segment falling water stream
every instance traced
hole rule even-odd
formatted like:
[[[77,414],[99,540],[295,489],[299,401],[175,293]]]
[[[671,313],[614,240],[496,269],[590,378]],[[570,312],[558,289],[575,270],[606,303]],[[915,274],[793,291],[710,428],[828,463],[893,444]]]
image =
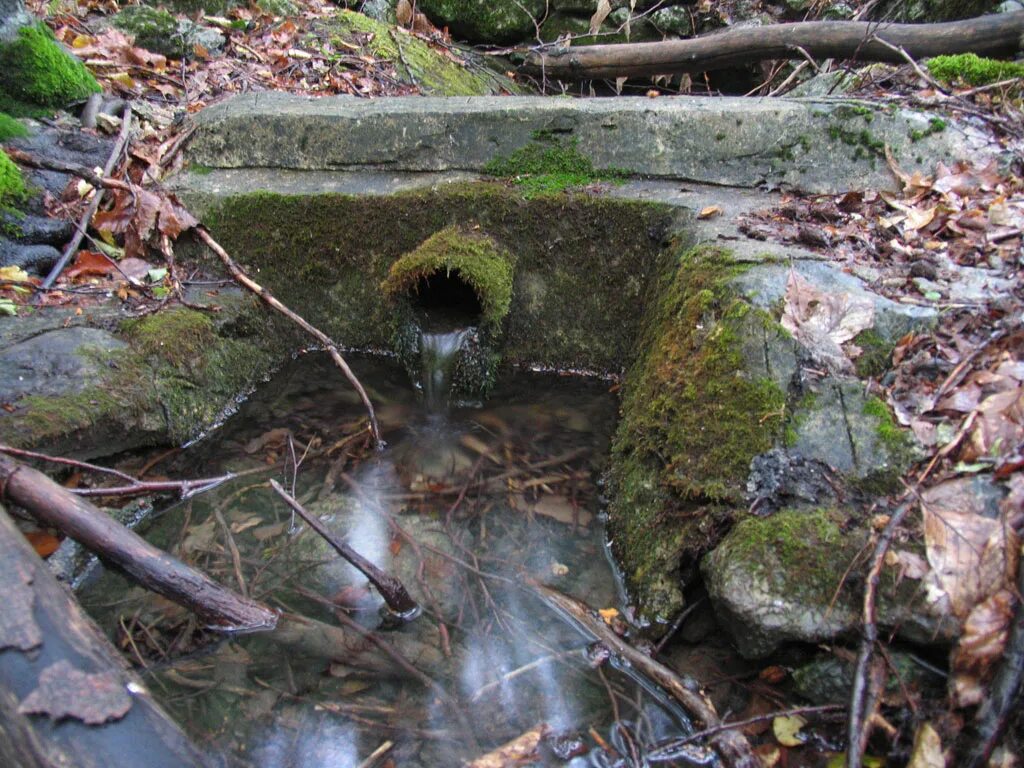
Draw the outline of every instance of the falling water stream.
[[[541,581],[600,609],[609,622],[622,620],[621,592],[605,549],[599,487],[617,407],[606,382],[533,374],[508,374],[483,408],[445,407],[452,360],[467,331],[450,329],[422,334],[425,369],[421,404],[397,363],[355,359],[354,368],[374,399],[388,446],[381,454],[365,447],[359,403],[324,357],[310,354],[286,366],[211,437],[189,448],[160,471],[193,476],[266,468],[156,512],[144,535],[233,587],[280,609],[336,625],[346,617],[392,641],[419,642],[437,659],[423,668],[437,686],[407,676],[366,674],[345,665],[346,649],[324,655],[282,646],[263,634],[224,638],[200,628],[188,613],[106,571],[93,575],[81,595],[88,609],[146,676],[155,694],[195,739],[227,766],[462,766],[538,726],[550,733],[534,761],[519,765],[632,766],[655,764],[645,756],[654,744],[690,732],[686,716],[654,687],[624,670],[532,592],[527,580]],[[420,618],[398,627],[382,622],[381,598],[265,486],[271,476],[286,486],[314,514],[364,556],[401,579],[424,608]],[[696,750],[657,765],[690,765],[710,759]]]

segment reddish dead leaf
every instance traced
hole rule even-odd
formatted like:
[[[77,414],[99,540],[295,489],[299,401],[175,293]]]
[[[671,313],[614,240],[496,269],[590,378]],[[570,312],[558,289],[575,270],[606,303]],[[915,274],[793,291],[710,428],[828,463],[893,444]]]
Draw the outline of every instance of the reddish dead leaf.
[[[174,240],[182,233],[198,225],[198,221],[184,208],[168,197],[162,197],[160,201],[159,216],[159,231]]]
[[[78,252],[73,265],[64,271],[63,276],[70,281],[85,277],[108,276],[117,272],[117,264],[104,254],[96,251],[83,250]]]
[[[999,591],[972,609],[964,624],[964,628],[953,658],[954,690],[958,705],[962,707],[980,703],[985,691],[985,683],[990,679],[996,666],[1002,658],[1013,614],[1014,598],[1010,590]]]
[[[24,534],[26,538],[40,557],[47,557],[57,550],[60,545],[60,539],[50,533],[39,531],[31,531]]]
[[[37,688],[20,703],[18,711],[25,714],[45,714],[55,721],[70,717],[91,725],[98,725],[108,721],[120,719],[129,711],[132,703],[124,683],[116,672],[85,673],[77,669],[67,660],[61,660],[46,668],[40,675]]]

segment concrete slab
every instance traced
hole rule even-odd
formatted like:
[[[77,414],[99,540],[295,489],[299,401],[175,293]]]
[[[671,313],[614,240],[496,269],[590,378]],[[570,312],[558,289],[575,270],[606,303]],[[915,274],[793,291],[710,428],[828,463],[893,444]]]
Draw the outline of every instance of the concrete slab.
[[[983,159],[997,151],[982,134],[968,126],[942,122],[934,115],[831,99],[769,99],[684,97],[591,99],[541,97],[397,98],[370,100],[348,97],[309,98],[277,93],[239,95],[197,114],[197,131],[187,152],[192,163],[218,168],[260,167],[305,170],[385,170],[397,172],[481,171],[493,157],[507,155],[543,135],[571,142],[600,169],[619,168],[641,177],[668,178],[742,187],[791,188],[822,194],[863,188],[894,189],[897,183],[883,156],[886,145],[906,170],[931,169],[937,160]]]

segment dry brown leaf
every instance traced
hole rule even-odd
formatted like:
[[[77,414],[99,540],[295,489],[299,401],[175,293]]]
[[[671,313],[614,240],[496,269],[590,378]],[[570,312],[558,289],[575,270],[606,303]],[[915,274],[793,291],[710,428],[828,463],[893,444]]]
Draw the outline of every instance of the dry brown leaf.
[[[953,657],[954,693],[958,706],[964,707],[979,704],[986,692],[986,684],[990,679],[996,666],[1002,658],[1013,614],[1014,596],[1009,590],[1004,589],[997,592],[978,605],[974,607],[964,623],[964,628]]]
[[[589,29],[589,34],[593,35],[597,33],[605,20],[612,10],[610,0],[598,0],[596,9],[590,20]]]
[[[702,208],[698,214],[698,219],[708,219],[722,214],[723,210],[721,206],[717,205],[710,205]]]
[[[931,724],[926,722],[918,728],[915,738],[911,758],[906,768],[945,768],[945,759],[942,750],[940,737]]]
[[[510,768],[521,765],[536,758],[540,743],[549,729],[545,723],[533,728],[489,753],[477,758],[468,764],[468,768]]]
[[[785,303],[780,324],[808,349],[816,360],[836,372],[853,372],[853,364],[840,345],[854,338],[858,333],[871,327],[874,321],[874,305],[871,299],[864,297],[855,297],[846,292],[830,293],[818,289],[792,269],[787,284]]]

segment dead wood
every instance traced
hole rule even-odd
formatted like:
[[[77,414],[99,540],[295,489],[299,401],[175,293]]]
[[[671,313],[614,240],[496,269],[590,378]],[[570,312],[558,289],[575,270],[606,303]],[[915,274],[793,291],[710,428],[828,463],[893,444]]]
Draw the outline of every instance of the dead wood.
[[[570,618],[589,634],[644,675],[655,682],[674,698],[701,727],[709,730],[711,743],[729,768],[760,768],[761,764],[744,735],[732,729],[715,731],[722,723],[712,703],[702,691],[696,681],[687,681],[665,666],[630,645],[621,638],[588,606],[558,591],[535,582],[528,584],[544,602]]]
[[[155,700],[113,646],[38,557],[7,514],[0,507],[0,570],[4,600],[3,617],[0,621],[0,735],[0,764],[28,768],[52,768],[57,765],[96,768],[125,764],[126,749],[144,756],[147,768],[178,768],[207,765],[206,759]],[[58,697],[47,704],[45,680],[54,676],[54,669],[71,671],[59,680]],[[89,683],[85,696],[71,690],[71,677]],[[42,705],[51,713],[32,714]],[[58,723],[55,711],[68,713]],[[105,696],[90,695],[92,690],[104,690]]]
[[[871,724],[881,691],[882,677],[878,670],[872,670],[871,663],[877,638],[876,609],[876,598],[881,571],[893,536],[912,506],[910,502],[905,502],[894,511],[878,539],[869,568],[862,609],[861,643],[855,668],[848,718],[847,768],[860,768]]]
[[[400,617],[411,619],[420,612],[420,606],[410,595],[402,582],[397,578],[383,571],[329,531],[316,517],[308,512],[294,497],[289,494],[274,480],[270,480],[271,487],[288,505],[298,515],[341,556],[366,576],[382,595],[389,609]]]
[[[904,54],[916,59],[939,55],[972,52],[983,56],[1009,57],[1021,49],[1021,37],[1024,32],[1024,10],[953,22],[930,24],[882,24],[875,22],[841,21],[806,22],[734,29],[693,39],[645,43],[539,48],[529,54],[523,67],[526,72],[551,78],[572,79],[594,79],[695,73],[756,63],[764,60],[802,58],[801,49],[813,57],[904,63]]]
[[[24,508],[38,521],[63,533],[122,570],[141,585],[193,611],[216,629],[231,631],[259,631],[273,628],[277,622],[277,613],[261,604],[237,594],[215,582],[206,575],[153,546],[136,534],[118,523],[84,499],[79,498],[38,471],[0,453],[0,501],[7,501]]]

